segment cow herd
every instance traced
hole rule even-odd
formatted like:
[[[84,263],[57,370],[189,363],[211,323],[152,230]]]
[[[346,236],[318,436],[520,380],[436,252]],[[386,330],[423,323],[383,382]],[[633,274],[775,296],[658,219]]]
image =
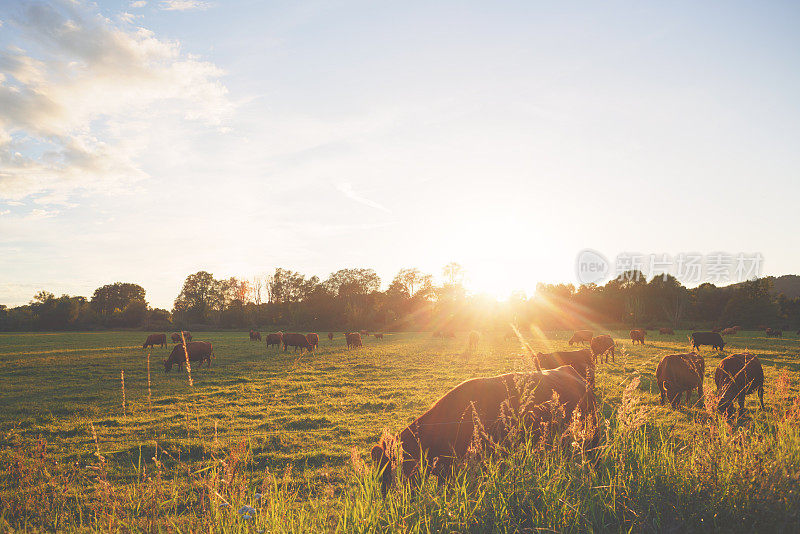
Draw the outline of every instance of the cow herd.
[[[294,347],[294,352],[305,350],[309,352],[315,351],[319,345],[320,339],[318,333],[310,333],[306,334],[277,332],[267,334],[266,339],[267,348],[275,345],[280,349],[281,344],[285,353],[289,347]],[[358,332],[344,332],[347,348],[363,347],[363,341],[361,340],[369,335],[367,331],[363,330]],[[261,333],[250,329],[250,341],[262,341]],[[373,333],[374,338],[377,340],[384,340],[384,333]],[[335,336],[332,331],[327,334],[328,341],[333,341]]]

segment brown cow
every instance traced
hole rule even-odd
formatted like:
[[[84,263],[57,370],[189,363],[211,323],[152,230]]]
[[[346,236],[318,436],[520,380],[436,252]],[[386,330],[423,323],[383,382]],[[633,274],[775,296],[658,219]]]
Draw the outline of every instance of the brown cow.
[[[635,345],[637,341],[641,344],[644,344],[646,332],[642,329],[634,329],[629,332],[631,342]]]
[[[360,330],[358,333],[363,337],[365,337],[369,335],[369,332],[366,330]]]
[[[376,339],[384,340],[383,339],[383,333],[377,333],[373,334]]]
[[[363,347],[362,340],[360,333],[356,332],[350,333],[345,333],[346,342],[347,344],[347,348],[356,347]]]
[[[588,330],[576,330],[568,342],[571,347],[574,343],[581,343],[581,344],[589,342],[589,344],[592,340],[593,335],[592,331]]]
[[[302,353],[302,349],[307,349],[309,353],[312,351],[312,347],[308,339],[305,335],[297,333],[287,333],[282,336],[284,351],[286,353],[288,346],[294,346],[294,352],[297,352],[298,347]]]
[[[183,335],[185,340],[187,341],[191,341],[192,339],[192,335],[191,333],[187,331],[183,331]]]
[[[477,351],[479,340],[480,342],[480,336],[479,332],[475,331],[470,331],[468,338],[468,351],[471,352]]]
[[[190,362],[200,361],[200,368],[203,361],[207,361],[207,367],[210,367],[211,359],[213,355],[213,350],[211,342],[201,341],[196,342],[187,342],[186,347],[186,352],[185,354],[183,344],[176,345],[172,350],[168,358],[163,360],[165,368],[165,372],[169,372],[173,365],[177,365],[180,371],[182,369],[182,365],[186,360],[186,353],[188,353],[188,358]]]
[[[332,341],[334,337],[334,334],[331,332],[329,332],[327,336],[330,342],[331,341]]]
[[[719,333],[722,335],[735,335],[737,332],[738,331],[733,328],[725,328]]]
[[[737,325],[737,326],[730,327],[737,333],[741,330],[742,330],[742,327]]]
[[[311,350],[315,350],[318,348],[319,342],[319,337],[317,333],[310,333],[306,335],[307,340],[311,348]]]
[[[399,465],[404,480],[417,479],[424,460],[426,469],[442,481],[452,475],[455,468],[467,455],[475,433],[474,423],[479,420],[482,425],[481,432],[496,444],[509,444],[509,435],[515,428],[515,423],[522,422],[525,428],[540,429],[536,423],[544,421],[555,392],[563,405],[567,423],[571,420],[575,411],[579,408],[581,421],[593,418],[595,407],[594,396],[584,381],[572,367],[564,366],[557,369],[530,373],[511,373],[490,377],[476,378],[463,382],[444,395],[396,436],[384,438],[371,451],[372,459],[382,472],[382,488],[385,495],[391,483],[393,469]],[[400,457],[398,462],[395,453],[399,448]]]
[[[582,349],[573,351],[563,351],[548,353],[539,352],[533,356],[535,366],[537,365],[542,369],[554,369],[566,365],[572,366],[583,379],[593,386],[595,365],[592,356],[592,352],[588,349]]]
[[[590,346],[595,362],[597,362],[599,356],[602,361],[603,354],[605,357],[605,363],[608,363],[609,351],[613,363],[615,360],[615,344],[611,336],[603,334],[595,337],[591,339]]]
[[[258,340],[256,341],[261,341],[261,336],[260,332],[256,331],[250,330],[250,339],[251,341]]]
[[[280,350],[280,346],[283,341],[283,336],[280,332],[278,333],[271,333],[267,334],[266,341],[267,348],[275,344]]]
[[[149,334],[142,348],[152,347],[160,344],[162,348],[166,348],[166,334],[163,333],[159,334]]]
[[[662,334],[674,335],[675,331],[671,328],[666,327],[664,328],[659,328],[659,333]]]
[[[763,398],[764,394],[764,375],[762,366],[758,357],[748,353],[730,355],[723,359],[715,371],[714,377],[717,389],[717,393],[720,397],[718,403],[718,410],[732,416],[733,402],[737,401],[739,405],[739,414],[743,413],[746,394],[757,391],[762,409],[765,409]]]
[[[698,388],[698,399],[703,399],[703,381],[705,369],[705,360],[695,352],[683,354],[674,354],[663,357],[656,370],[656,378],[660,394],[660,404],[664,404],[665,396],[675,410],[680,406],[681,394],[686,390],[686,403],[690,401],[692,389]]]
[[[768,337],[782,337],[782,330],[779,329],[767,328],[765,332]]]
[[[171,337],[172,342],[176,343],[180,343],[181,341],[181,337],[180,333],[172,333],[170,337]]]

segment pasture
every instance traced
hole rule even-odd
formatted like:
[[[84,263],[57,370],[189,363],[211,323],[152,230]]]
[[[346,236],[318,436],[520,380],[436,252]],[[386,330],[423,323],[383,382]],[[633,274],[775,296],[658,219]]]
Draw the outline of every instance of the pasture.
[[[426,484],[415,494],[399,487],[382,500],[369,460],[369,450],[385,428],[397,432],[450,388],[469,378],[531,369],[531,363],[518,340],[504,340],[500,333],[483,333],[476,352],[468,353],[466,331],[451,339],[433,338],[430,333],[387,334],[382,341],[369,336],[360,349],[347,350],[342,332],[330,342],[324,330],[316,353],[283,352],[249,340],[247,332],[196,332],[193,339],[213,342],[215,357],[210,368],[191,366],[192,386],[186,370],[165,373],[162,362],[172,348],[141,349],[146,332],[0,333],[0,529],[275,532],[324,531],[531,531],[541,528],[559,531],[748,531],[754,528],[789,531],[800,530],[800,408],[797,403],[800,344],[794,335],[779,340],[754,331],[726,337],[725,355],[750,349],[764,364],[767,411],[759,409],[755,395],[748,396],[746,418],[730,426],[709,413],[705,405],[659,406],[654,374],[661,356],[690,350],[685,330],[673,336],[649,332],[645,345],[632,345],[625,332],[612,333],[619,348],[615,363],[598,364],[596,390],[601,407],[602,452],[592,458],[527,443],[521,454],[468,470],[451,485]],[[523,335],[534,351],[567,350],[570,332]],[[721,354],[706,347],[705,393],[714,394],[713,373]],[[236,512],[244,505],[254,506],[249,519]],[[147,352],[150,356],[150,385],[148,394]]]

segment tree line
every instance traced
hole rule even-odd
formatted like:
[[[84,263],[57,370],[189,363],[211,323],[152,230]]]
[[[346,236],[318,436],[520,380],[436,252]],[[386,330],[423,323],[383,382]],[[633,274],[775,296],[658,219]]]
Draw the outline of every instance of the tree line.
[[[266,277],[217,279],[210,273],[202,270],[187,277],[171,311],[148,306],[145,289],[138,284],[117,282],[96,289],[91,298],[65,295],[58,297],[44,290],[37,293],[29,304],[11,308],[0,305],[0,331],[69,330],[115,328],[139,328],[158,331],[182,328],[197,329],[250,329],[342,330],[360,329],[401,331],[406,330],[508,330],[513,326],[546,330],[588,327],[642,327],[705,328],[738,325],[749,329],[762,325],[787,329],[800,329],[800,298],[774,292],[774,277],[759,278],[727,286],[706,283],[688,289],[671,275],[659,275],[648,280],[640,271],[629,271],[603,285],[539,284],[533,296],[515,293],[506,301],[468,292],[463,285],[464,271],[457,263],[445,266],[441,283],[435,285],[433,276],[414,268],[401,269],[383,292],[380,278],[374,270],[366,268],[343,269],[330,274],[326,280],[281,268]]]

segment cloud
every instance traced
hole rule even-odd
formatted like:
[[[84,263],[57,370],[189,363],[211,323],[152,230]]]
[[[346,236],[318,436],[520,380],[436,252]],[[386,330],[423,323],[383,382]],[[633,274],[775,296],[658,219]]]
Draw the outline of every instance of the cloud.
[[[348,182],[343,182],[336,185],[337,190],[338,190],[348,198],[354,201],[368,206],[391,214],[391,210],[379,203],[364,197],[354,191],[352,184]]]
[[[135,0],[130,2],[129,7],[134,8],[142,8],[146,6],[148,1],[144,0]]]
[[[211,3],[199,0],[162,0],[160,6],[162,10],[171,11],[205,10],[211,8]]]
[[[5,210],[0,210],[0,216],[2,216],[10,214],[11,212],[11,211],[7,209]]]
[[[29,219],[41,219],[48,218],[56,216],[60,212],[57,210],[53,210],[33,209],[30,213],[26,218]]]
[[[29,4],[22,1],[13,25],[20,31],[20,44],[37,54],[15,46],[0,50],[0,200],[21,200],[33,195],[44,195],[54,203],[63,202],[79,191],[121,192],[148,175],[139,167],[138,158],[146,150],[150,132],[155,128],[174,128],[177,132],[196,129],[196,122],[219,129],[233,109],[221,80],[223,72],[213,64],[182,52],[180,42],[160,39],[147,29],[126,30],[116,26],[109,20],[74,2]]]

